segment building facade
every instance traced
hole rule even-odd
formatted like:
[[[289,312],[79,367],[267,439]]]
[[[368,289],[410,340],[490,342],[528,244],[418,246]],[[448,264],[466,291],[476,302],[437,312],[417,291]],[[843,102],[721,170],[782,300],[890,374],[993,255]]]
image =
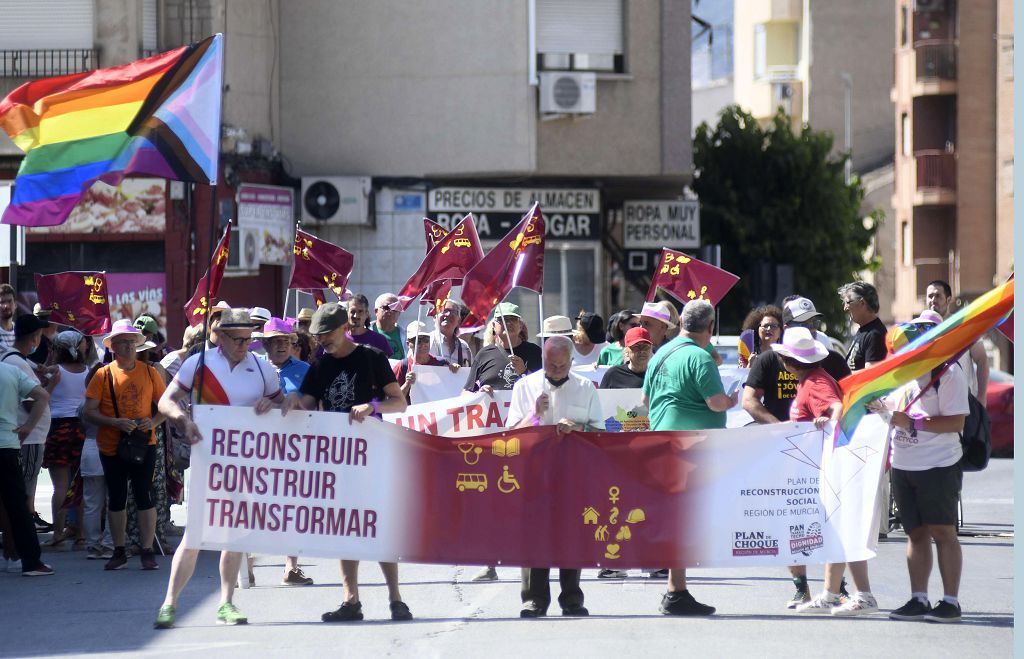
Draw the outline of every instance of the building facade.
[[[472,211],[486,248],[496,243],[538,197],[548,220],[544,312],[575,316],[582,308],[607,313],[642,299],[657,249],[624,249],[622,208],[631,201],[680,199],[691,178],[689,5],[668,0],[629,3],[622,0],[446,0],[428,3],[298,0],[255,3],[238,0],[39,0],[82,13],[75,35],[41,24],[13,48],[29,58],[46,49],[72,51],[70,70],[43,67],[0,74],[6,92],[28,79],[121,64],[220,32],[226,35],[221,177],[214,198],[209,188],[165,182],[164,224],[152,223],[131,234],[28,232],[28,264],[17,278],[20,288],[32,288],[30,273],[91,268],[164,270],[168,333],[175,337],[182,327],[178,312],[205,268],[210,244],[228,219],[241,216],[236,260],[220,296],[235,305],[261,304],[282,311],[289,267],[250,258],[240,187],[250,182],[291,188],[303,228],[356,254],[350,289],[370,297],[399,288],[423,258],[422,216],[450,225]],[[9,143],[0,143],[1,178],[13,179],[21,154]],[[536,296],[519,294],[531,328],[539,324]],[[621,271],[626,282],[615,297],[608,282]]]
[[[895,125],[897,130],[896,187],[893,203],[896,212],[898,253],[896,315],[906,320],[923,307],[925,288],[932,279],[948,280],[961,301],[968,301],[1006,279],[1012,273],[1012,3],[999,0],[965,3],[954,0],[917,1],[899,0],[895,3],[896,23]]]

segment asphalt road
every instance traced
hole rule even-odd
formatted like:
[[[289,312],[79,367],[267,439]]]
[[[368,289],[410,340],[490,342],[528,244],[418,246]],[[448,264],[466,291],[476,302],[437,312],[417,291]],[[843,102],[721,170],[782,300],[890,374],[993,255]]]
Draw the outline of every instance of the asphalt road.
[[[180,604],[176,629],[156,631],[151,626],[165,590],[170,558],[159,558],[161,570],[143,573],[134,558],[126,570],[104,573],[101,561],[87,561],[82,551],[47,552],[44,557],[58,572],[52,577],[31,579],[0,571],[0,601],[4,631],[0,638],[0,656],[130,654],[134,656],[315,656],[508,656],[624,656],[682,651],[699,656],[817,656],[855,653],[859,656],[1011,656],[1013,633],[1013,460],[997,460],[983,473],[966,475],[964,491],[964,570],[960,597],[965,617],[959,626],[889,621],[885,614],[909,599],[909,585],[904,559],[905,535],[893,532],[870,564],[872,587],[883,613],[852,619],[796,615],[783,608],[793,589],[784,569],[692,570],[691,590],[699,600],[718,606],[718,614],[708,619],[679,619],[658,615],[657,608],[665,584],[637,575],[621,581],[596,580],[596,570],[585,570],[583,587],[590,619],[562,619],[553,605],[553,618],[520,620],[518,568],[499,568],[500,582],[471,583],[476,566],[402,565],[402,594],[416,619],[394,624],[388,617],[387,594],[377,565],[363,564],[361,596],[367,620],[358,624],[330,625],[319,622],[320,614],[339,605],[340,595],[338,563],[330,560],[304,561],[303,568],[317,583],[308,587],[281,587],[282,557],[257,557],[256,587],[238,592],[235,601],[251,620],[248,626],[225,627],[214,624],[219,593],[215,554],[205,551]],[[49,484],[44,480],[38,494],[39,510],[48,510]],[[942,595],[937,567],[928,589],[933,600]],[[820,590],[821,568],[811,568],[813,590]],[[174,517],[183,524],[183,510],[175,508]]]

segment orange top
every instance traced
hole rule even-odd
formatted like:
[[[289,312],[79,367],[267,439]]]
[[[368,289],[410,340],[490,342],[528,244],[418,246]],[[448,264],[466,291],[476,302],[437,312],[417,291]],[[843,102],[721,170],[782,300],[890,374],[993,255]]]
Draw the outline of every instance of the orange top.
[[[151,417],[153,407],[165,390],[165,383],[153,367],[138,360],[135,367],[129,371],[125,371],[113,362],[99,369],[91,380],[86,391],[86,398],[99,401],[99,412],[113,418],[115,413],[110,390],[108,372],[112,373],[117,400],[118,411],[121,418],[139,419]],[[100,426],[97,433],[98,448],[103,455],[116,456],[121,433],[119,429],[113,426]],[[151,432],[150,445],[156,445],[155,429]]]

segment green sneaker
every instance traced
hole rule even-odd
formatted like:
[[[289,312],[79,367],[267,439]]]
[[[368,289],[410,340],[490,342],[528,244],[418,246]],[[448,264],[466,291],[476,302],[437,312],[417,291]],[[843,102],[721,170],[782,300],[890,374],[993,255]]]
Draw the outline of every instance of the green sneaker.
[[[246,616],[240,612],[236,606],[229,602],[221,605],[218,610],[217,615],[217,623],[225,625],[236,625],[247,624],[248,621]]]
[[[173,627],[175,622],[176,610],[173,605],[163,605],[159,610],[158,615],[154,624],[154,629],[168,629]]]

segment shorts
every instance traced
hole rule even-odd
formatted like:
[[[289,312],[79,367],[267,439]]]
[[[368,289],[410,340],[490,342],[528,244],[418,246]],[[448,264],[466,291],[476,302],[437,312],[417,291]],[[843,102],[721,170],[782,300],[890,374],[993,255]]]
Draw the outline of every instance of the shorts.
[[[83,426],[77,417],[52,419],[50,429],[45,444],[43,463],[43,467],[47,468],[66,467],[77,467],[80,462],[85,436]]]
[[[962,467],[958,464],[919,471],[909,471],[893,468],[892,473],[892,490],[904,529],[908,534],[917,528],[926,525],[956,525],[958,521],[958,505],[962,482]]]

